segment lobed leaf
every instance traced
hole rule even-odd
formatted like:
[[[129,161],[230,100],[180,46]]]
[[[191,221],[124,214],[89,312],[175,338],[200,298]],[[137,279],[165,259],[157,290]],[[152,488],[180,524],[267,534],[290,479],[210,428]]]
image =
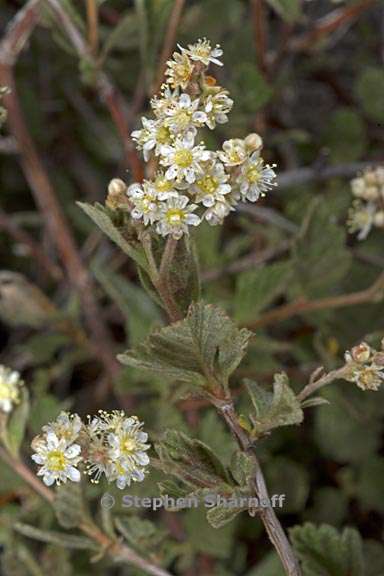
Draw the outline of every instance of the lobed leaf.
[[[186,318],[150,335],[146,340],[135,348],[117,357],[120,361],[125,364],[167,376],[179,381],[202,386],[206,385],[213,387],[220,385],[226,386],[230,375],[236,368],[244,355],[251,333],[245,329],[238,329],[235,325],[220,308],[200,302],[191,305]]]
[[[275,375],[275,380],[273,386],[273,393],[266,390],[251,380],[246,380],[246,385],[253,405],[254,411],[250,416],[253,426],[252,434],[257,437],[277,427],[298,424],[302,423],[303,417],[303,412],[300,403],[292,389],[290,388],[286,374],[282,373]]]

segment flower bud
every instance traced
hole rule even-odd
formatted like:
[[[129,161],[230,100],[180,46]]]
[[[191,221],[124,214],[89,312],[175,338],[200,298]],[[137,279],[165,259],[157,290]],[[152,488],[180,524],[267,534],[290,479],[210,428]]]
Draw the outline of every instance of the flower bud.
[[[249,152],[252,152],[261,149],[263,145],[263,141],[261,137],[256,133],[251,133],[245,138],[244,142],[246,147]]]
[[[375,226],[380,227],[384,227],[384,211],[378,211],[374,216],[374,222]]]
[[[384,352],[378,352],[376,353],[375,353],[372,360],[373,360],[373,362],[376,366],[383,367],[384,365]]]
[[[351,353],[352,357],[354,361],[362,364],[366,362],[370,359],[371,353],[371,349],[369,345],[364,342],[352,348]]]
[[[127,188],[127,187],[123,180],[117,178],[113,178],[110,182],[108,186],[108,193],[105,204],[109,208],[113,210],[117,209],[120,204],[124,203],[125,198],[124,198]]]

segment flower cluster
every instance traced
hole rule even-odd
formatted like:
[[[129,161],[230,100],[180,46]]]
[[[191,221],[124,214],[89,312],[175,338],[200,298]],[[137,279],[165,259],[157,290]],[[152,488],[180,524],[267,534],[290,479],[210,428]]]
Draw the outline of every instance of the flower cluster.
[[[384,380],[384,338],[381,343],[381,350],[377,351],[364,342],[359,345],[354,347],[351,351],[347,351],[345,355],[346,365],[346,371],[345,380],[356,383],[358,387],[364,390],[370,390],[377,391]]]
[[[89,439],[87,451],[86,472],[94,483],[98,483],[103,474],[110,483],[115,481],[118,488],[122,489],[130,485],[131,481],[142,482],[145,476],[145,468],[149,463],[149,458],[146,452],[151,446],[147,444],[148,434],[142,431],[142,424],[136,416],[126,417],[123,411],[114,411],[110,413],[101,410],[98,416],[91,419],[86,427],[86,433]]]
[[[352,193],[355,199],[349,213],[348,225],[351,232],[358,232],[358,239],[361,240],[366,238],[373,226],[380,228],[384,228],[384,167],[369,168],[360,176],[352,180],[351,185]]]
[[[0,364],[0,412],[9,413],[20,400],[20,389],[23,384],[19,373],[8,368]]]
[[[166,75],[167,79],[159,95],[151,100],[154,119],[142,118],[142,128],[131,133],[138,149],[142,151],[145,161],[150,163],[154,177],[131,185],[126,189],[132,218],[140,221],[146,226],[152,226],[158,234],[178,239],[188,232],[190,226],[196,226],[205,220],[212,225],[220,224],[240,201],[255,201],[276,185],[274,167],[265,164],[261,156],[262,140],[257,134],[251,134],[245,139],[232,139],[224,142],[221,150],[210,151],[198,137],[198,131],[202,128],[215,129],[216,125],[226,123],[233,104],[227,90],[217,84],[215,78],[206,74],[207,67],[212,63],[221,66],[222,49],[218,46],[212,48],[208,40],[203,39],[175,53],[167,65]],[[111,208],[123,207],[125,203],[121,201],[121,180],[112,180],[106,204]]]
[[[145,468],[149,462],[149,458],[146,452],[151,446],[147,444],[148,434],[142,431],[143,424],[135,416],[127,417],[123,411],[114,411],[110,413],[101,410],[95,418],[88,417],[88,422],[84,424],[77,414],[61,413],[55,421],[43,427],[42,434],[33,439],[32,446],[35,451],[31,458],[40,466],[37,475],[42,476],[45,484],[49,486],[55,483],[59,485],[68,481],[80,482],[81,474],[79,467],[83,469],[85,474],[91,477],[91,481],[97,483],[104,474],[108,482],[115,482],[118,488],[123,489],[133,481],[141,482],[145,476]]]

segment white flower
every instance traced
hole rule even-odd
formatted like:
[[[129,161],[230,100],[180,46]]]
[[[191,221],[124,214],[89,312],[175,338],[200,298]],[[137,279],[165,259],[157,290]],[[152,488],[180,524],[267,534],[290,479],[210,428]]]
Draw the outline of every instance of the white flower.
[[[222,146],[223,150],[218,152],[218,155],[221,161],[227,166],[237,166],[243,163],[247,159],[248,155],[246,147],[244,140],[240,139],[232,139],[224,142]]]
[[[182,138],[177,138],[172,146],[162,146],[160,163],[164,166],[168,166],[164,176],[169,180],[175,180],[179,183],[184,179],[190,184],[194,182],[198,176],[203,173],[203,168],[201,163],[209,160],[212,154],[205,149],[203,145],[194,146],[194,136],[190,133]]]
[[[225,202],[224,196],[231,191],[231,187],[228,183],[229,175],[225,173],[224,166],[219,162],[215,161],[204,171],[204,175],[200,176],[191,187],[191,191],[194,195],[193,200],[202,204],[207,208],[211,208],[218,202]]]
[[[200,62],[207,66],[211,62],[220,66],[224,65],[218,58],[222,56],[223,52],[219,45],[212,49],[210,42],[206,38],[200,39],[194,44],[189,44],[187,49],[182,47],[179,44],[178,46],[182,53],[187,55],[192,61]]]
[[[275,181],[276,175],[271,165],[264,165],[264,160],[260,157],[258,152],[254,152],[251,156],[242,166],[238,181],[241,196],[243,200],[248,200],[252,202],[257,201],[259,197],[265,195],[266,192],[278,184]]]
[[[172,136],[168,127],[164,123],[159,120],[153,120],[143,117],[142,120],[143,128],[140,130],[133,131],[131,135],[133,140],[137,142],[138,149],[142,149],[145,161],[148,161],[152,150],[157,156],[160,152],[161,145],[172,143]]]
[[[145,468],[149,463],[149,458],[146,452],[151,446],[147,443],[148,435],[141,430],[143,425],[136,416],[126,417],[123,411],[115,411],[111,413],[100,411],[100,416],[92,419],[88,424],[89,444],[87,456],[87,474],[92,476],[91,482],[97,483],[103,474],[109,482],[116,482],[118,488],[123,489],[133,481],[142,481],[145,476]]]
[[[149,181],[145,181],[141,184],[135,183],[128,187],[127,193],[134,207],[131,211],[131,215],[133,219],[143,220],[144,225],[153,224],[158,218],[158,210],[160,198],[155,189]],[[168,197],[164,193],[164,197]]]
[[[19,404],[20,398],[20,388],[23,384],[19,373],[8,368],[0,364],[0,412],[10,413],[15,404]]]
[[[175,98],[171,106],[165,110],[166,117],[164,122],[170,129],[173,133],[177,134],[183,132],[192,131],[194,135],[196,132],[196,127],[202,126],[207,119],[206,113],[198,111],[199,103],[199,98],[192,100],[188,94],[182,94],[177,99]]]
[[[46,434],[45,439],[41,439],[36,444],[36,453],[32,455],[32,458],[40,467],[37,473],[38,476],[43,476],[43,481],[48,487],[55,483],[59,484],[67,482],[68,479],[75,482],[79,482],[81,477],[80,472],[76,467],[78,463],[82,460],[81,454],[81,447],[77,444],[68,445],[65,438],[58,438],[54,432],[50,431]]]
[[[59,438],[65,440],[67,444],[73,443],[78,437],[83,426],[82,422],[80,418],[77,414],[70,414],[67,412],[61,412],[55,421],[43,426],[42,429],[46,434],[52,432]]]
[[[362,344],[345,353],[346,366],[347,370],[345,377],[346,380],[357,384],[357,386],[363,390],[377,391],[380,387],[384,380],[384,354],[371,349],[367,344],[363,343]]]
[[[168,109],[172,107],[174,102],[175,98],[177,98],[177,91],[173,91],[166,85],[162,86],[161,96],[154,96],[151,100],[151,107],[155,115],[159,119],[164,119],[165,116]]]
[[[353,206],[349,211],[348,220],[348,226],[351,233],[358,232],[357,236],[358,240],[364,240],[368,235],[372,228],[374,224],[374,220],[376,209],[375,203],[370,202],[363,204],[362,202],[356,201]]]
[[[185,90],[189,83],[192,75],[194,66],[188,56],[184,53],[181,54],[175,51],[173,55],[173,60],[167,61],[167,69],[165,73],[168,76],[167,81],[173,89],[179,87]]]
[[[188,225],[197,226],[201,220],[197,215],[192,213],[198,206],[194,204],[188,204],[189,198],[186,196],[181,195],[176,198],[171,198],[161,205],[160,210],[160,217],[156,227],[157,232],[163,236],[171,235],[174,239],[180,239],[184,234],[188,234]]]
[[[206,120],[205,122],[212,131],[216,126],[216,124],[223,124],[227,122],[228,118],[227,114],[231,111],[233,104],[233,100],[229,98],[227,93],[224,89],[216,94],[208,95],[204,103],[204,111],[206,115]]]

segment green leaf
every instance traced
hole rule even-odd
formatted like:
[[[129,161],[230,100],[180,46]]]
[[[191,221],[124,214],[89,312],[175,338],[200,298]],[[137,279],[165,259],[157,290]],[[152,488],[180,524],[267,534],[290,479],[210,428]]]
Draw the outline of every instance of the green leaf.
[[[352,162],[361,158],[365,151],[367,142],[367,138],[365,124],[361,116],[352,109],[346,107],[339,109],[330,116],[326,124],[324,132],[324,145],[329,148],[329,157],[332,162],[336,164],[344,162]]]
[[[236,527],[236,523],[228,523],[222,528],[218,530],[212,530],[212,527],[207,520],[204,509],[199,508],[188,510],[185,514],[185,528],[188,542],[196,552],[203,552],[218,558],[228,558],[231,554],[234,534]]]
[[[301,7],[300,0],[266,0],[269,4],[286,22],[291,23],[295,22],[300,18],[301,14]]]
[[[174,257],[171,264],[169,272],[169,279],[170,287],[176,301],[184,313],[186,313],[191,303],[199,300],[200,296],[199,268],[195,245],[190,237],[184,236],[177,244]]]
[[[159,549],[168,536],[168,531],[158,527],[153,522],[134,516],[130,517],[126,517],[116,518],[115,521],[116,528],[129,544],[141,552],[146,553],[150,553],[155,550],[159,551]]]
[[[244,487],[249,485],[250,478],[254,475],[254,462],[252,458],[247,454],[239,450],[236,450],[232,457],[230,468],[233,477],[239,486]]]
[[[383,429],[382,416],[375,413],[375,407],[371,403],[371,398],[367,395],[362,395],[358,390],[348,395],[342,390],[335,388],[330,388],[323,393],[330,402],[329,406],[321,407],[314,412],[315,426],[315,439],[321,451],[325,456],[330,457],[339,462],[358,462],[374,454],[379,448],[381,441],[381,434]]]
[[[105,60],[111,50],[117,48],[125,50],[135,48],[139,42],[139,37],[138,35],[139,29],[137,21],[137,15],[130,10],[126,11],[128,12],[122,14],[116,26],[113,27],[111,32],[105,41],[101,51],[101,60]]]
[[[240,507],[234,507],[216,506],[207,511],[207,519],[209,523],[212,527],[217,529],[222,527],[229,523],[239,514],[244,511],[248,509],[248,506]],[[236,493],[233,493],[233,496],[236,497]]]
[[[305,508],[309,493],[309,474],[305,467],[286,457],[275,456],[265,465],[265,475],[270,494],[285,494],[285,499],[282,508],[277,512],[285,514],[302,512]]]
[[[136,243],[129,241],[124,237],[122,229],[119,226],[115,225],[108,210],[98,203],[91,205],[86,203],[78,202],[77,204],[93,221],[99,228],[131,258],[141,267],[147,270],[147,263],[142,248]]]
[[[302,526],[296,526],[290,530],[290,536],[294,547],[302,563],[305,576],[364,576],[364,570],[361,538],[357,531],[351,528],[347,528],[340,534],[334,527],[324,524],[317,527],[311,523],[307,523]]]
[[[30,408],[29,401],[29,395],[28,391],[25,387],[21,387],[21,397],[20,402],[12,412],[7,420],[5,436],[6,435],[5,441],[9,450],[13,455],[17,456],[24,438],[29,412]]]
[[[285,572],[277,555],[275,552],[270,552],[263,560],[256,565],[256,567],[247,572],[245,576],[285,576]]]
[[[93,541],[86,537],[70,535],[62,532],[43,530],[34,527],[20,522],[16,522],[13,527],[17,532],[25,536],[42,542],[54,544],[65,548],[82,550],[87,549],[95,550],[99,547]]]
[[[121,275],[114,272],[102,262],[92,262],[91,269],[99,283],[101,284],[105,291],[120,309],[124,316],[127,324],[127,330],[129,334],[130,342],[134,344],[145,338],[153,325],[161,323],[161,317],[157,307],[140,287],[130,282]]]
[[[265,433],[277,427],[298,424],[302,423],[303,417],[303,412],[299,402],[295,394],[289,385],[288,377],[283,373],[276,374],[273,386],[273,393],[266,390],[256,383],[250,380],[245,381],[253,406],[254,412],[249,415],[253,425],[253,433],[256,437]]]
[[[239,95],[239,101],[245,113],[249,114],[254,113],[267,103],[271,98],[273,94],[273,90],[267,83],[264,78],[264,77],[254,64],[243,62],[237,66],[236,83],[233,87],[234,93]]]
[[[189,384],[208,385],[212,387],[220,385],[226,386],[229,377],[239,364],[245,352],[251,333],[245,329],[239,330],[235,325],[219,307],[201,303],[191,304],[186,318],[150,335],[145,342],[119,356],[118,359],[124,364],[161,374]]]
[[[355,88],[356,93],[363,107],[364,111],[370,119],[380,122],[384,122],[384,102],[383,98],[384,88],[384,70],[380,67],[374,67],[364,67],[362,72],[357,81]]]
[[[351,263],[351,256],[345,245],[346,237],[345,229],[336,223],[333,210],[326,202],[317,198],[310,205],[299,236],[293,250],[293,260],[295,272],[295,277],[298,283],[300,292],[307,297],[316,298],[327,295],[334,290],[347,273]]]
[[[230,483],[229,475],[225,467],[210,448],[204,443],[199,440],[190,438],[183,433],[175,430],[169,430],[165,432],[160,441],[155,447],[161,461],[164,472],[175,476],[185,484],[195,488],[205,488],[219,490],[221,486],[224,490],[228,491]]]
[[[235,307],[235,317],[237,321],[241,323],[253,320],[257,317],[259,312],[272,303],[274,299],[280,295],[285,289],[290,276],[291,266],[291,262],[277,262],[259,269],[244,272],[239,275],[236,286]]]
[[[384,458],[378,456],[368,459],[360,468],[357,482],[356,495],[361,503],[362,507],[366,510],[370,510],[383,513],[384,511],[383,493],[384,465]]]
[[[84,521],[87,514],[85,509],[82,491],[81,483],[69,482],[63,484],[56,489],[55,499],[53,506],[59,524],[63,527],[69,529],[77,527]]]

